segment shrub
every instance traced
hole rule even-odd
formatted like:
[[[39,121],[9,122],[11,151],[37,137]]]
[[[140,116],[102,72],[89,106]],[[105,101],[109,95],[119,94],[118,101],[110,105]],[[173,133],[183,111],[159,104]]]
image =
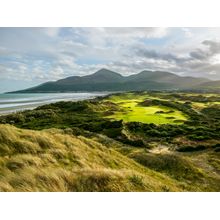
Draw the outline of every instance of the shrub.
[[[109,129],[105,129],[103,130],[103,134],[105,134],[107,136],[111,138],[118,138],[116,137],[121,136],[121,128],[111,128]]]
[[[159,131],[155,129],[150,129],[152,130],[147,131],[147,135],[154,136],[152,137],[156,136],[154,137],[160,137],[160,132]]]
[[[188,152],[199,151],[206,150],[207,147],[203,145],[199,145],[197,146],[185,146],[179,147],[178,146],[177,151],[182,152]]]
[[[196,134],[191,134],[193,135],[189,135],[188,138],[191,140],[195,140],[200,141],[210,139],[210,137],[201,135],[199,136]]]
[[[143,186],[144,185],[143,181],[143,177],[136,175],[131,175],[133,176],[129,177],[129,180],[134,184],[138,186]]]
[[[217,148],[216,147],[214,151],[216,152],[220,152],[220,147]]]
[[[220,143],[218,143],[214,145],[213,144],[212,148],[219,148],[220,147]]]

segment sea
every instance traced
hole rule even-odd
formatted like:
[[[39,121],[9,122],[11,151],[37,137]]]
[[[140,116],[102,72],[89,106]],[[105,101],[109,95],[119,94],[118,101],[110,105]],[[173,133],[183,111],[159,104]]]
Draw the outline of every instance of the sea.
[[[107,92],[94,92],[90,93],[86,92],[80,93],[76,92],[78,93],[27,93],[21,94],[17,93],[5,94],[0,94],[0,115],[21,111],[29,109],[33,109],[39,106],[51,103],[62,101],[76,101],[90,99],[101,96],[104,96],[108,94]]]

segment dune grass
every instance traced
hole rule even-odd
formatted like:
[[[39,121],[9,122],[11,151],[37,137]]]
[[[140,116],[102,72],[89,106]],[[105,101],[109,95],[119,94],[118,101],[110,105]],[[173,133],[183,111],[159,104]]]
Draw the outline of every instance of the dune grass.
[[[200,105],[195,107],[192,100],[183,101],[175,100],[175,95],[153,93],[128,93],[112,95],[101,99],[79,102],[61,102],[43,106],[31,111],[0,117],[0,140],[0,191],[220,191],[219,184],[219,170],[220,166],[219,153],[219,111],[218,106],[211,108],[204,108]],[[115,119],[130,122],[136,121],[146,123],[124,123]]]
[[[8,125],[0,125],[0,191],[165,191],[182,191],[183,189],[178,182],[164,175],[144,167],[116,151],[105,146],[93,140],[81,136],[77,137],[67,134],[63,131],[56,129],[52,129],[40,131],[25,130],[16,128]]]

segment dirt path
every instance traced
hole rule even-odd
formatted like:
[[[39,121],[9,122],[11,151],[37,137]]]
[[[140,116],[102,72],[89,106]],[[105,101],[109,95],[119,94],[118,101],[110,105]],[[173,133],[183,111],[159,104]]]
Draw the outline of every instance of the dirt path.
[[[151,153],[157,154],[170,153],[170,151],[168,147],[163,145],[159,145],[159,146],[154,148],[148,151]]]

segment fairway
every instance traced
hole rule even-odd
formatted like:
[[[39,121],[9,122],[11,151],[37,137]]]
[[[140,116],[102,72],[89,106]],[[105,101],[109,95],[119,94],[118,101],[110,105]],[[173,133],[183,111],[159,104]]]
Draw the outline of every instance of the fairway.
[[[135,97],[133,94],[127,94],[126,97],[122,96],[112,96],[109,100],[113,102],[119,106],[120,107],[120,111],[116,111],[113,115],[108,116],[108,118],[110,118],[118,120],[122,120],[126,122],[140,122],[144,123],[165,124],[180,124],[184,122],[187,118],[182,112],[168,107],[158,106],[151,106],[147,107],[141,106],[138,104],[147,98],[151,98],[150,97],[146,97],[146,95],[141,96],[141,95]]]

